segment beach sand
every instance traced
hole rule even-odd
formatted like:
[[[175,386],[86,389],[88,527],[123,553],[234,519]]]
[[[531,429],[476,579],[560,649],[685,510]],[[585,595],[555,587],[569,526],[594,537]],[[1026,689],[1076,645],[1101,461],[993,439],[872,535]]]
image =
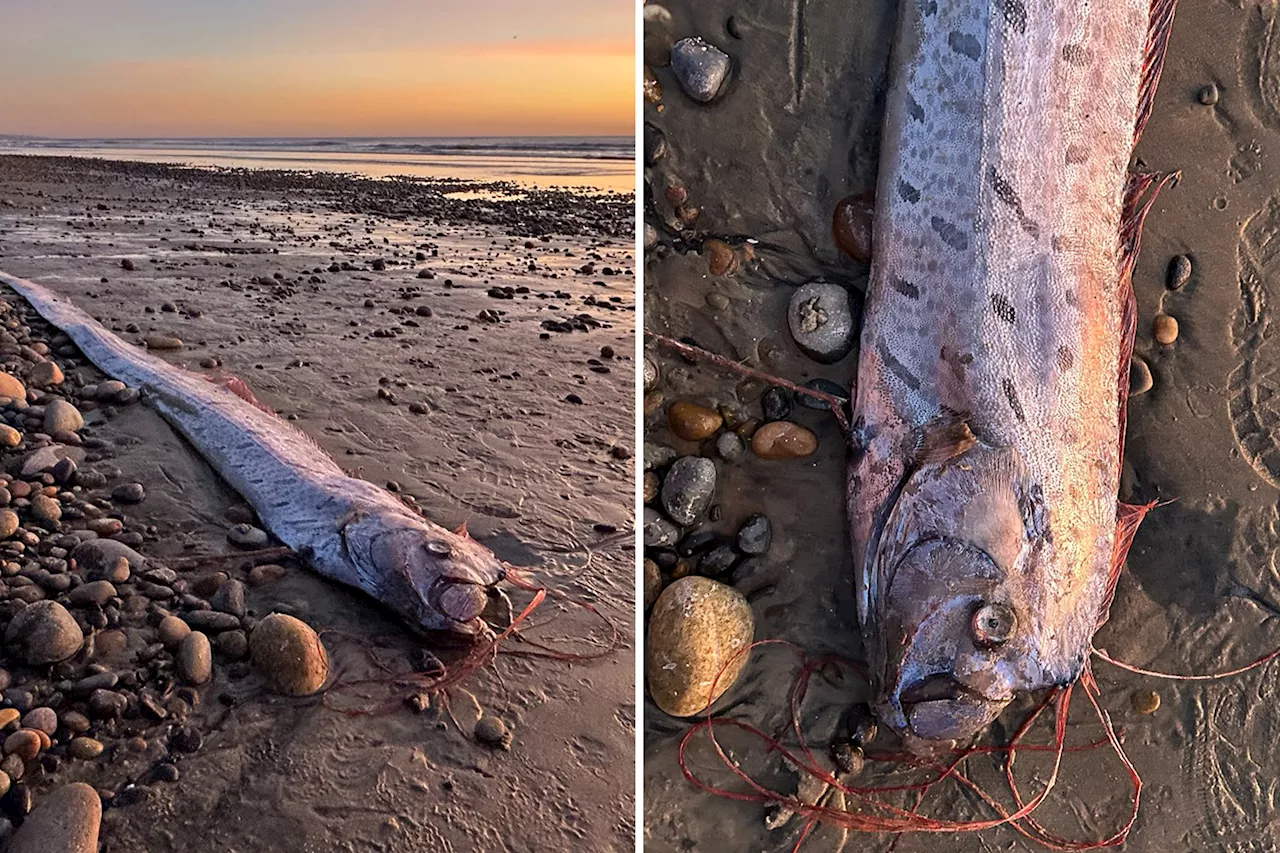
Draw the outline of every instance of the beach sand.
[[[107,808],[102,829],[105,851],[334,850],[338,851],[631,849],[634,824],[632,610],[634,260],[631,201],[536,191],[513,203],[486,200],[515,188],[471,183],[446,186],[477,198],[446,200],[439,185],[264,172],[209,172],[143,164],[0,156],[0,269],[64,293],[129,342],[160,334],[180,337],[184,348],[160,354],[198,372],[242,377],[258,397],[319,442],[346,470],[415,498],[426,516],[450,529],[465,523],[471,535],[573,599],[593,603],[622,630],[618,649],[585,664],[505,655],[449,693],[456,729],[441,704],[417,714],[385,690],[342,695],[342,707],[374,707],[390,695],[393,709],[379,716],[348,716],[322,706],[319,697],[289,700],[269,693],[259,678],[219,659],[192,719],[204,736],[200,751],[179,757],[180,780],[153,784],[132,805]],[[227,551],[228,509],[240,500],[146,404],[89,423],[113,448],[121,476],[144,484],[150,496],[127,514],[134,525],[156,527],[140,550],[161,560]],[[321,631],[337,678],[382,676],[365,651],[372,643],[392,672],[408,671],[421,642],[376,602],[296,566],[281,581],[249,589],[250,613],[287,609]],[[101,759],[26,777],[36,802],[53,785],[80,779],[110,793],[141,776],[167,749],[153,738],[142,754],[111,746]],[[530,636],[575,652],[598,652],[608,632],[583,609],[550,601],[534,614]],[[468,740],[480,710],[503,717],[515,735],[509,753]],[[69,383],[100,381],[97,371],[67,362]]]
[[[1277,628],[1280,458],[1277,437],[1275,324],[1280,125],[1273,5],[1180,1],[1157,105],[1134,159],[1149,169],[1182,171],[1181,180],[1162,193],[1147,221],[1135,279],[1139,308],[1137,353],[1151,364],[1155,388],[1131,401],[1122,499],[1177,501],[1153,511],[1140,530],[1098,647],[1135,664],[1172,672],[1207,673],[1246,663],[1280,644]],[[660,230],[660,245],[645,258],[645,324],[793,381],[824,377],[849,387],[858,353],[826,367],[800,354],[785,327],[787,299],[796,286],[818,275],[864,289],[868,269],[840,255],[830,235],[831,214],[839,198],[875,186],[885,74],[897,3],[842,4],[819,0],[758,10],[727,0],[669,3],[673,39],[698,34],[730,54],[735,65],[727,90],[709,107],[685,98],[668,68],[658,68],[665,110],[646,104],[646,119],[664,132],[669,152],[648,174],[649,221]],[[1125,850],[1213,849],[1235,851],[1274,849],[1279,720],[1274,701],[1274,667],[1213,683],[1176,683],[1130,675],[1097,662],[1104,701],[1144,782],[1141,812]],[[817,432],[821,449],[803,461],[719,463],[720,532],[731,533],[750,513],[765,512],[773,521],[773,545],[756,572],[734,582],[753,602],[757,639],[789,639],[813,656],[829,653],[861,658],[843,504],[845,451],[832,416],[799,407],[791,417]],[[646,850],[791,850],[804,822],[769,832],[762,807],[698,793],[681,777],[675,751],[688,725],[644,704]],[[1131,792],[1125,767],[1106,749],[1066,756],[1057,786],[1037,817],[1070,838],[1102,839],[1127,821]],[[795,658],[775,648],[759,651],[718,708],[772,732],[785,723]],[[665,398],[740,405],[759,417],[760,384],[660,353]],[[814,750],[823,755],[844,710],[867,695],[855,676],[841,685],[814,684],[804,718]],[[1040,849],[1006,828],[977,834],[903,836],[897,851]],[[796,778],[757,742],[726,730],[721,740],[744,769],[781,791],[795,791]],[[710,275],[702,240],[715,236],[735,245],[754,238],[757,260],[728,275]],[[954,787],[939,787],[924,805],[930,815],[960,819],[991,815]],[[690,766],[709,780],[741,788],[701,737],[689,750]],[[663,227],[673,214],[665,190],[682,184],[701,215],[686,232]],[[1072,710],[1071,743],[1088,743],[1102,730],[1085,702]],[[1178,318],[1182,333],[1171,347],[1153,341],[1152,320],[1160,309]],[[1175,293],[1165,290],[1166,269],[1179,253],[1193,259],[1191,282]],[[659,411],[646,421],[647,438],[689,453],[700,448],[672,437]],[[1036,791],[1048,775],[1044,760],[1024,754],[1017,762],[1025,790]],[[974,758],[969,770],[995,793],[1003,790],[995,759]],[[845,842],[836,830],[818,828],[801,849],[836,850]],[[1132,696],[1155,689],[1162,704],[1150,717],[1133,710]],[[849,836],[846,849],[888,849],[892,838]],[[1006,734],[1027,706],[1023,703],[1001,718]],[[1202,103],[1201,90],[1213,83],[1217,103]]]

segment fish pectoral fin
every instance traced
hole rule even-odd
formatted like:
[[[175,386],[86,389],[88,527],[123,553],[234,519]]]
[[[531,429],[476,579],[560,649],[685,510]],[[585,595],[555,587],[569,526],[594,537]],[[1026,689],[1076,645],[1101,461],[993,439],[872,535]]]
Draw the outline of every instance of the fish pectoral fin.
[[[965,453],[977,444],[977,440],[966,421],[955,415],[943,414],[920,426],[915,433],[915,446],[912,460],[915,466],[941,463],[957,457]]]

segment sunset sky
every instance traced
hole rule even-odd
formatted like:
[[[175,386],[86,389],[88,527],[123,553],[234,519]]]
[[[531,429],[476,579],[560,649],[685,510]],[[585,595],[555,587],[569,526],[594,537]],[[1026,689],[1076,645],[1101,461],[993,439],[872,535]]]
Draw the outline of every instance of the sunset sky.
[[[0,133],[69,137],[601,135],[631,135],[634,131],[634,0],[250,0],[5,0],[0,36]]]

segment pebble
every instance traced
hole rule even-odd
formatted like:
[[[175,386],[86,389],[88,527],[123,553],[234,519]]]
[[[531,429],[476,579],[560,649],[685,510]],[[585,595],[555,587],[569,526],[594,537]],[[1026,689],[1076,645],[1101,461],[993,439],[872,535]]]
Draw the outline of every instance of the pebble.
[[[68,600],[73,604],[80,605],[95,605],[99,607],[106,605],[109,600],[118,594],[116,587],[108,580],[98,580],[85,583],[71,591],[68,596]]]
[[[111,494],[113,500],[120,503],[133,504],[142,502],[146,496],[146,492],[141,483],[130,483],[122,484],[114,488]]]
[[[511,748],[513,737],[509,728],[501,718],[486,714],[478,720],[474,730],[476,740],[485,745],[506,750]]]
[[[730,275],[738,268],[738,260],[734,249],[726,242],[716,239],[708,239],[703,242],[701,249],[707,256],[709,275]]]
[[[1174,291],[1179,290],[1186,285],[1190,278],[1193,270],[1192,262],[1189,256],[1180,254],[1173,257],[1170,261],[1167,273],[1166,285],[1169,290]]]
[[[737,546],[739,550],[748,555],[757,555],[764,554],[770,548],[772,535],[771,523],[767,516],[757,513],[746,520],[737,533]]]
[[[825,364],[833,363],[849,355],[857,340],[857,308],[850,291],[839,285],[819,279],[804,284],[793,293],[788,310],[788,325],[793,338],[801,350],[812,359]]]
[[[63,726],[70,731],[76,733],[84,733],[89,730],[91,723],[87,716],[78,711],[70,710],[62,713],[60,719]]]
[[[693,524],[707,511],[713,497],[716,483],[716,469],[713,461],[704,457],[686,456],[678,459],[673,463],[662,484],[661,501],[667,515],[677,524],[685,526]]]
[[[1160,345],[1171,345],[1176,341],[1179,331],[1178,321],[1168,314],[1160,313],[1155,316],[1153,327],[1153,336]]]
[[[734,589],[709,578],[690,576],[676,581],[663,590],[653,608],[648,627],[646,659],[649,693],[660,709],[674,717],[688,717],[702,712],[734,684],[746,665],[749,654],[734,655],[753,642],[754,618],[747,600]]]
[[[8,509],[4,509],[0,511],[0,538],[6,539],[12,536],[17,530],[19,526],[19,519],[16,513]]]
[[[41,731],[50,736],[56,733],[58,722],[57,714],[53,709],[46,706],[40,706],[29,711],[22,717],[21,725],[25,728]]]
[[[36,519],[55,524],[62,518],[62,506],[58,501],[43,494],[35,494],[30,498],[32,513]]]
[[[3,743],[3,750],[6,755],[16,755],[26,762],[34,760],[41,750],[41,740],[34,730],[22,728],[6,737]]]
[[[269,540],[268,534],[261,529],[249,524],[238,524],[229,529],[227,536],[230,543],[238,547],[249,549],[263,548]]]
[[[714,434],[723,424],[723,417],[716,410],[687,401],[678,401],[668,406],[668,421],[673,432],[680,438],[691,441],[700,441]]]
[[[1154,383],[1152,372],[1146,361],[1139,356],[1133,355],[1130,362],[1129,396],[1133,397],[1141,395],[1151,390]]]
[[[313,694],[322,687],[328,676],[328,656],[316,632],[304,622],[289,615],[274,613],[262,619],[249,636],[250,653],[253,664],[275,690],[283,694],[299,696]]]
[[[49,361],[43,361],[35,364],[28,375],[29,382],[36,387],[42,388],[60,385],[64,382],[64,373],[56,363]]]
[[[646,123],[643,138],[644,150],[643,154],[646,165],[653,166],[666,154],[668,148],[665,136],[662,131],[652,124]]]
[[[764,459],[783,459],[807,457],[818,449],[818,438],[808,429],[789,421],[777,421],[762,425],[752,436],[752,448],[756,455]]]
[[[104,744],[96,739],[88,737],[76,737],[71,740],[67,748],[72,757],[82,760],[91,760],[101,755],[104,750]]]
[[[177,350],[183,348],[184,342],[176,336],[160,334],[152,334],[144,337],[144,341],[148,349],[161,350]]]
[[[660,378],[660,373],[656,362],[647,353],[644,358],[643,372],[644,380],[644,390],[648,392],[656,389]]]
[[[199,685],[207,683],[212,676],[212,648],[207,635],[198,631],[191,631],[180,643],[177,659],[179,676],[189,685]]]
[[[86,783],[78,782],[59,787],[43,797],[39,807],[29,815],[14,835],[9,847],[9,853],[97,853],[102,812],[102,801],[96,790]]]
[[[738,554],[730,545],[722,544],[711,550],[698,561],[698,569],[702,574],[710,576],[720,576],[732,569],[738,558]]]
[[[837,245],[846,255],[860,263],[870,264],[872,252],[872,224],[874,217],[874,202],[863,194],[847,196],[837,204],[833,217],[833,236]]]
[[[59,662],[70,657],[80,650],[85,639],[82,630],[70,613],[59,603],[45,600],[33,603],[17,613],[10,622],[5,634],[6,652],[15,654],[27,664],[35,666]]]
[[[80,450],[56,444],[40,448],[27,455],[24,459],[21,470],[22,478],[33,478],[52,469],[63,458],[69,457],[74,458],[83,454]],[[20,483],[15,482],[9,485],[14,497],[23,497],[15,489]]]
[[[1212,106],[1218,103],[1220,95],[1218,87],[1213,82],[1199,89],[1197,96],[1198,101],[1202,104],[1208,106]]]
[[[1160,707],[1160,695],[1153,690],[1145,689],[1135,691],[1131,696],[1131,705],[1136,712],[1143,715],[1150,715],[1155,713]]]
[[[241,619],[246,615],[245,584],[238,580],[232,579],[221,585],[209,601],[214,610],[233,615]]]
[[[27,392],[25,387],[22,382],[12,375],[6,372],[0,372],[0,397],[7,397],[12,399],[25,401],[27,396]]]
[[[94,690],[89,697],[89,710],[92,715],[103,718],[113,718],[122,715],[128,706],[128,700],[122,693],[100,688]]]
[[[667,547],[674,544],[679,539],[680,533],[679,528],[655,509],[651,507],[645,507],[643,514],[643,542],[645,547],[652,548]]]
[[[199,729],[189,726],[183,726],[174,732],[170,741],[171,746],[180,752],[193,753],[199,750],[202,745],[203,739]]]
[[[214,645],[219,654],[229,659],[237,661],[246,659],[249,654],[248,638],[245,632],[241,630],[230,630],[219,635],[216,639]]]
[[[730,71],[731,61],[726,54],[698,37],[681,39],[672,46],[670,57],[670,67],[685,93],[695,100],[704,103],[712,101],[719,93]]]
[[[764,421],[768,422],[788,419],[792,411],[792,401],[790,393],[785,389],[778,387],[771,387],[765,391],[761,398],[761,407]]]
[[[207,633],[218,633],[224,631],[241,628],[240,619],[233,615],[216,611],[208,610],[203,611],[197,610],[185,614],[183,618],[192,629],[203,631]]]
[[[847,390],[835,382],[824,378],[816,378],[803,383],[803,387],[827,394],[837,398],[843,405],[847,405],[849,400],[849,394]],[[830,411],[830,406],[823,400],[804,394],[796,394],[796,400],[798,404],[806,408],[822,411]]]
[[[11,447],[17,447],[23,439],[23,434],[16,429],[9,425],[0,423],[0,446]]]
[[[287,569],[283,566],[276,564],[264,564],[252,567],[247,574],[248,585],[258,586],[279,580],[286,575]]]
[[[717,454],[726,461],[733,462],[741,458],[745,451],[745,444],[742,438],[736,433],[726,431],[717,436],[715,446]]]
[[[22,715],[16,708],[4,708],[0,710],[0,728],[5,728],[18,721]]]
[[[72,550],[71,556],[78,566],[90,572],[101,573],[112,573],[117,569],[119,560],[124,559],[129,569],[135,572],[147,570],[147,562],[145,557],[124,543],[111,539],[97,538],[81,543]]]
[[[643,579],[644,583],[644,605],[646,610],[652,607],[662,590],[663,586],[663,581],[660,569],[655,561],[646,558],[643,565],[644,573]]]
[[[73,404],[61,399],[55,399],[46,404],[43,419],[44,431],[51,435],[57,432],[76,432],[84,427],[84,419],[79,410]]]
[[[660,479],[654,471],[645,471],[642,478],[642,496],[644,504],[652,503],[658,495],[660,486]]]

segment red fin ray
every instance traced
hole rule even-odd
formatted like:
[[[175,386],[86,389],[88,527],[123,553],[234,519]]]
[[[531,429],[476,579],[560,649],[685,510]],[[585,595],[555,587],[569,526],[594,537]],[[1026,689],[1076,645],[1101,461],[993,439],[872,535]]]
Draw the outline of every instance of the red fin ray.
[[[1144,61],[1140,82],[1138,107],[1134,135],[1135,142],[1140,138],[1152,111],[1157,87],[1164,63],[1177,0],[1152,0],[1151,4]]]

